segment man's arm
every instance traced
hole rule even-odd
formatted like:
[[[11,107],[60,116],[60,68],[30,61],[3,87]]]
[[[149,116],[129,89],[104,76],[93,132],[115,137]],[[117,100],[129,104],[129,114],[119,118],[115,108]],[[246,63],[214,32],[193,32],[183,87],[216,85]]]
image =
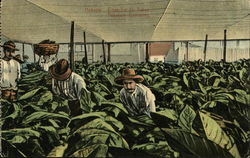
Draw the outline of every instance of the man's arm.
[[[148,103],[149,109],[150,107],[150,112],[156,112],[155,100],[155,96],[154,95],[149,88],[146,95],[146,98]]]
[[[86,84],[83,78],[79,76],[80,77],[76,79],[78,80],[75,82],[75,90],[78,100],[80,100],[81,96],[82,90],[86,91],[87,93],[91,93],[87,90],[86,85]]]
[[[20,80],[21,78],[21,67],[19,63],[17,61],[17,80]]]

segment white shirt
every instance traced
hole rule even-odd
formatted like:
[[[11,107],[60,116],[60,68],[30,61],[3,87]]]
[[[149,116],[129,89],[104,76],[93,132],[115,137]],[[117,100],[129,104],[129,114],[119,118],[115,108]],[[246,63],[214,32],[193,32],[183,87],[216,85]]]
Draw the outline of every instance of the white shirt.
[[[134,92],[132,93],[127,92],[124,88],[120,91],[120,99],[123,104],[128,111],[130,115],[134,116],[142,114],[148,114],[149,116],[150,111],[153,112],[157,111],[156,110],[155,105],[155,97],[153,93],[152,93],[150,89],[142,84],[137,84]]]
[[[82,89],[84,89],[88,92],[86,88],[86,84],[82,77],[79,75],[73,72],[72,72],[71,76],[68,79],[64,81],[59,81],[55,79],[52,78],[52,91],[57,95],[61,96],[63,98],[70,100],[80,100]]]
[[[12,59],[8,61],[1,59],[1,74],[0,79],[1,77],[1,88],[2,90],[6,89],[10,89],[17,90],[17,81],[21,78],[21,74],[20,63],[13,59]]]
[[[55,57],[51,58],[49,57],[45,57],[41,56],[39,60],[39,64],[41,68],[45,71],[48,71],[50,66],[54,64],[57,59]]]

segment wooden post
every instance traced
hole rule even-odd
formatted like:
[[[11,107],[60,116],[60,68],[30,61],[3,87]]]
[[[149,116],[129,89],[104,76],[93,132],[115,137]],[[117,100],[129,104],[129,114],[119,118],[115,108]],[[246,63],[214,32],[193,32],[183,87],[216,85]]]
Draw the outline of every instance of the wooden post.
[[[149,62],[149,45],[150,44],[146,43],[146,62]]]
[[[111,53],[110,50],[111,52],[110,47],[111,49],[110,45],[111,46],[109,42],[108,45],[108,60],[107,58],[108,62],[111,62]]]
[[[189,55],[189,42],[187,40],[186,45],[186,61],[188,61]]]
[[[25,46],[23,42],[22,45],[22,56],[24,60],[25,49]]]
[[[106,56],[105,47],[104,40],[102,40],[103,54],[103,63],[106,64]]]
[[[137,43],[137,47],[138,55],[138,60],[139,64],[141,61],[140,57],[141,59],[140,54],[140,43]]]
[[[93,59],[95,59],[94,48],[94,44],[91,44],[92,48],[92,62],[93,64],[95,60]]]
[[[207,42],[208,36],[207,33],[205,39],[204,52],[204,62],[206,62],[206,56],[207,46]]]
[[[72,70],[73,72],[74,70],[74,21],[72,21],[71,24],[70,41],[70,49],[69,53],[71,54],[69,54],[70,60],[70,67]]]
[[[224,33],[224,43],[223,56],[223,61],[226,62],[226,43],[227,45],[226,36],[227,30],[225,28]]]
[[[88,64],[88,57],[87,52],[86,39],[86,35],[84,31],[84,44],[85,58],[85,64]]]
[[[31,46],[33,50],[34,58],[34,64],[36,61],[36,55],[34,51],[34,45],[32,44]]]

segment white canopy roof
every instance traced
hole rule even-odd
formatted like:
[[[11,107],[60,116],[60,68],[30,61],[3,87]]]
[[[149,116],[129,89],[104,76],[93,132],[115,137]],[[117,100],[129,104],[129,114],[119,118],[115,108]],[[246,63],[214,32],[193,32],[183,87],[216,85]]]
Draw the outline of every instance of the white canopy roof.
[[[100,42],[103,40],[110,42],[133,41],[161,41],[184,40],[204,40],[207,33],[209,39],[223,39],[224,29],[227,29],[227,39],[250,39],[250,0],[93,0],[89,1],[85,0],[4,0],[2,3],[2,34],[10,39],[33,43],[37,43],[45,39],[49,39],[54,40],[59,43],[68,43],[70,38],[70,33],[71,21],[75,21],[75,42],[83,42],[83,33],[85,30],[87,42]]]

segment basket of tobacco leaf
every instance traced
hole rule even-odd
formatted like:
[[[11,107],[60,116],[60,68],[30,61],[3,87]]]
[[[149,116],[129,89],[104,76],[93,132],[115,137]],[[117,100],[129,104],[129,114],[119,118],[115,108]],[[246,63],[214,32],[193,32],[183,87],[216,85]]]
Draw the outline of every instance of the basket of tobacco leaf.
[[[38,56],[46,55],[50,55],[57,54],[59,49],[59,44],[56,44],[55,41],[45,40],[37,44],[34,44],[34,50],[35,54],[40,55]]]

